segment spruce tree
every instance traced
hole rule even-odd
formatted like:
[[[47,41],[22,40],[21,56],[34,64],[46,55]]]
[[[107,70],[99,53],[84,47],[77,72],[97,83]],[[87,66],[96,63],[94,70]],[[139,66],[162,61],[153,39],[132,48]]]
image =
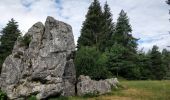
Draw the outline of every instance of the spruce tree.
[[[164,65],[163,65],[161,53],[157,50],[160,49],[155,45],[154,45],[151,51],[150,56],[151,65],[152,79],[159,79],[159,80],[163,79],[164,75],[165,77],[166,69]]]
[[[115,27],[115,31],[112,38],[114,43],[110,51],[110,54],[114,54],[114,56],[109,57],[115,60],[111,61],[111,65],[116,65],[110,67],[111,71],[113,72],[115,72],[111,70],[116,68],[119,69],[119,75],[120,75],[126,78],[131,79],[138,79],[140,75],[140,71],[139,67],[136,66],[137,58],[137,54],[136,50],[137,46],[137,39],[132,36],[132,34],[130,34],[132,31],[131,27],[129,23],[129,20],[125,12],[122,10],[119,15],[119,17],[117,21],[117,23]],[[118,47],[120,48],[117,48]],[[118,58],[115,58],[116,57]]]
[[[166,74],[164,78],[166,79],[170,79],[170,61],[169,63],[170,59],[170,53],[167,49],[163,49],[162,52],[162,57],[163,65],[165,68]]]
[[[112,13],[111,13],[109,5],[108,6],[107,1],[104,6],[103,17],[102,21],[103,21],[102,25],[101,40],[100,47],[99,47],[101,51],[105,51],[106,48],[110,48],[113,44],[112,45],[113,41],[111,41],[111,36],[113,35],[114,31],[114,25],[112,17]]]
[[[102,12],[100,4],[98,0],[94,0],[90,6],[87,13],[85,21],[84,20],[83,25],[81,30],[81,34],[78,40],[78,49],[82,46],[94,46],[99,45],[101,31],[102,29]]]
[[[129,19],[127,15],[124,11],[125,10],[122,10],[119,15],[119,18],[118,18],[115,30],[115,33],[113,35],[113,41],[114,39],[115,43],[120,44],[127,48],[131,51],[136,52],[137,44],[137,39],[132,36],[132,34],[130,34],[132,31],[131,25],[129,23]]]
[[[140,69],[140,79],[144,80],[149,79],[151,79],[152,76],[151,71],[151,63],[150,58],[148,54],[149,53],[146,53],[142,51],[140,51],[139,53],[138,51],[137,57],[138,61],[137,59],[137,65]]]
[[[16,40],[17,40],[18,36],[22,35],[21,34],[20,30],[18,29],[18,25],[16,21],[12,18],[8,23],[6,26],[6,27],[3,28],[1,32],[2,35],[0,39],[1,44],[0,47],[0,71],[2,66],[2,65],[5,59],[8,55],[12,53],[12,50]]]

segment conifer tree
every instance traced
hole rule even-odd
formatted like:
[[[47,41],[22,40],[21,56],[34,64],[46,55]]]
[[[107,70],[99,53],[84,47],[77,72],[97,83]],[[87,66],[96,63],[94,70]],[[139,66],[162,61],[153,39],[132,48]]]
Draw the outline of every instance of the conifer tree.
[[[158,50],[159,48],[155,45],[154,45],[151,51],[150,56],[151,65],[152,79],[159,79],[160,80],[164,78],[162,77],[164,77],[166,72],[165,71],[165,66],[163,64],[161,54]]]
[[[18,36],[22,35],[21,34],[20,30],[18,29],[18,25],[16,21],[12,18],[8,23],[7,26],[2,29],[1,33],[2,35],[0,39],[1,44],[0,47],[0,71],[2,66],[2,65],[6,57],[10,54],[11,54],[12,50],[16,40],[17,40]]]
[[[138,59],[137,63],[137,67],[141,68],[140,69],[140,79],[145,80],[147,79],[151,79],[152,74],[151,71],[151,63],[149,55],[148,54],[150,53],[146,53],[143,51],[139,51],[137,55],[138,56],[137,59]]]
[[[130,34],[132,31],[131,27],[129,23],[129,20],[125,12],[122,10],[119,15],[115,29],[115,31],[113,35],[113,40],[114,44],[111,49],[110,53],[111,55],[114,54],[114,56],[109,57],[114,60],[110,62],[111,64],[109,65],[115,65],[110,67],[111,71],[113,72],[115,71],[111,69],[118,69],[119,69],[119,74],[124,77],[130,79],[135,79],[139,78],[140,74],[140,69],[136,66],[137,58],[136,59],[137,55],[136,49],[137,47],[137,39],[136,39]],[[117,48],[118,47],[120,48]],[[116,57],[118,58],[115,58]]]
[[[113,41],[114,39],[115,43],[120,44],[127,48],[131,51],[136,52],[137,44],[137,39],[132,36],[132,34],[130,34],[132,31],[131,25],[129,24],[129,20],[126,13],[122,10],[119,15],[119,18],[118,18],[115,30],[115,33],[113,35]]]
[[[100,4],[98,0],[94,0],[90,6],[87,13],[86,18],[83,24],[81,31],[81,35],[78,40],[78,49],[82,46],[94,46],[99,45],[101,31],[102,29],[102,12]]]
[[[165,68],[166,74],[164,78],[166,79],[170,79],[170,61],[169,63],[170,59],[170,53],[167,49],[163,49],[162,51],[162,55],[163,65]]]
[[[74,61],[75,63],[77,73],[76,73],[78,78],[80,74],[81,75],[87,75],[91,77],[91,78],[96,80],[105,79],[111,76],[111,74],[106,67],[107,58],[106,58],[105,54],[101,54],[95,47],[89,47],[85,46],[87,47],[82,47],[76,52],[76,56]]]
[[[102,29],[101,36],[101,40],[100,47],[99,47],[101,51],[105,51],[106,48],[110,48],[113,44],[113,41],[111,41],[111,36],[113,35],[114,31],[114,25],[112,17],[112,13],[111,13],[109,5],[108,6],[107,1],[104,6],[103,18],[102,21],[103,19]]]

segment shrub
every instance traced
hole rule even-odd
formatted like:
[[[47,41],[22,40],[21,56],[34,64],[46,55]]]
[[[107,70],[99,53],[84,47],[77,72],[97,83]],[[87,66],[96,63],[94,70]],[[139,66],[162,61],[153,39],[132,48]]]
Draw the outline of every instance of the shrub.
[[[28,97],[28,100],[37,100],[35,95],[31,95],[33,96]]]
[[[4,94],[4,92],[0,90],[0,100],[7,100],[7,96],[5,92]]]
[[[109,73],[106,66],[107,59],[105,55],[101,53],[94,47],[81,47],[77,52],[76,54],[75,61],[74,60],[76,68],[77,76],[82,75],[87,75],[91,77],[91,78],[96,80],[105,79],[109,76]]]

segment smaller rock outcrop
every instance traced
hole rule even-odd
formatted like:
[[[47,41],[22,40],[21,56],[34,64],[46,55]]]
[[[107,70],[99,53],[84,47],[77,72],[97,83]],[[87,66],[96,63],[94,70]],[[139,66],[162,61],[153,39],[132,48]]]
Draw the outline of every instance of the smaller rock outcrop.
[[[78,79],[77,88],[77,93],[80,97],[81,96],[88,94],[103,94],[111,92],[111,91],[113,87],[117,88],[117,84],[120,82],[116,79],[118,78],[113,78],[109,79],[96,81],[91,79],[89,76],[85,76],[81,75]]]

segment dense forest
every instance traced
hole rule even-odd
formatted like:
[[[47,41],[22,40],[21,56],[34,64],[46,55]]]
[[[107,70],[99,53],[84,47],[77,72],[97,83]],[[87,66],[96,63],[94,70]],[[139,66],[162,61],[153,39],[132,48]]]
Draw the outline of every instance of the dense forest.
[[[77,71],[77,76],[82,75],[88,75],[97,80],[112,77],[122,77],[127,79],[144,80],[148,79],[157,80],[166,79],[170,79],[170,53],[167,49],[163,49],[162,52],[159,50],[158,46],[154,45],[147,53],[142,50],[137,50],[138,44],[138,40],[131,34],[132,30],[129,19],[126,12],[123,9],[120,13],[118,19],[117,17],[117,22],[113,22],[112,18],[112,14],[109,6],[106,2],[102,10],[99,0],[94,0],[94,2],[90,6],[86,15],[86,18],[82,25],[81,34],[78,40],[77,51],[75,59],[75,63]]]
[[[99,80],[108,78],[113,77],[122,77],[128,79],[143,80],[150,79],[157,80],[166,79],[170,79],[170,53],[167,49],[159,50],[158,46],[154,45],[149,51],[145,52],[141,50],[138,50],[138,39],[131,34],[133,30],[132,30],[129,19],[127,14],[123,9],[120,13],[118,19],[117,17],[117,22],[113,22],[112,18],[113,18],[109,5],[108,6],[107,1],[102,9],[99,0],[94,0],[91,4],[86,15],[86,19],[83,23],[80,36],[77,43],[77,51],[75,56],[75,60],[74,60],[77,72],[77,77],[82,74],[85,75],[89,75],[93,79]],[[1,34],[0,43],[1,41],[0,50],[0,69],[1,69],[3,62],[8,55],[11,54],[14,44],[18,36],[21,36],[21,32],[18,28],[18,23],[13,19],[11,19],[6,26],[2,29]],[[169,1],[166,3],[170,4]]]

